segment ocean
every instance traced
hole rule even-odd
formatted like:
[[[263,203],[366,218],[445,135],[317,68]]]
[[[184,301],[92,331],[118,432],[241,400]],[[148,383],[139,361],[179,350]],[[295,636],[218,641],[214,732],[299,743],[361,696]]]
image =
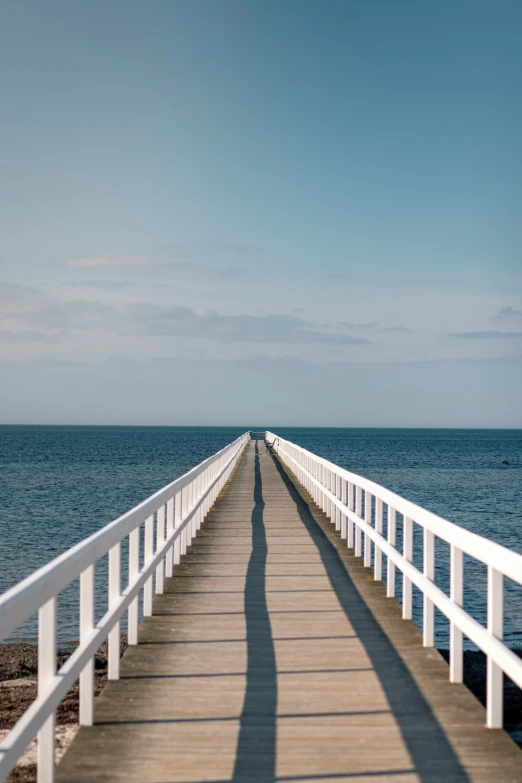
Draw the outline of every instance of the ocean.
[[[72,545],[80,541],[239,436],[245,429],[270,430],[356,473],[363,475],[454,522],[522,553],[522,430],[501,430],[317,428],[291,428],[248,426],[237,427],[0,426],[0,593]],[[465,557],[465,608],[484,624],[486,616],[486,568]],[[522,588],[506,583],[504,636],[511,647],[522,647]],[[59,604],[59,642],[64,643],[78,638],[78,586],[73,585],[62,593]],[[448,590],[449,574],[449,547],[438,541],[436,582]],[[106,609],[106,563],[102,561],[96,571],[97,599],[96,613],[99,618]],[[448,646],[448,623],[436,613],[436,645],[442,648]],[[36,634],[36,617],[17,631],[16,637],[34,641]],[[420,625],[422,614],[421,596],[414,590],[414,618]]]

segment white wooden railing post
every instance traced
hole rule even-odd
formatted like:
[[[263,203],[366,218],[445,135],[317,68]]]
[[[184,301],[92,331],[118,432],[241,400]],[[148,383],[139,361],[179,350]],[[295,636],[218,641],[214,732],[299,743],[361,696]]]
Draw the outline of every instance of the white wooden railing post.
[[[200,477],[198,476],[191,484],[192,491],[191,502],[191,506],[193,509],[196,505],[199,495],[199,481]],[[191,543],[196,534],[197,530],[198,516],[198,510],[193,515],[190,525],[191,529]]]
[[[347,523],[347,547],[351,549],[355,548],[354,547],[354,525],[352,520],[348,518]],[[353,512],[354,510],[354,486],[352,482],[348,482],[348,509]]]
[[[388,504],[387,533],[387,541],[394,549],[396,546],[396,510]],[[387,597],[391,598],[395,597],[395,587],[396,567],[389,556],[387,559]]]
[[[408,517],[403,515],[403,555],[406,560],[411,562],[413,557],[413,521]],[[403,619],[412,619],[412,582],[403,572],[403,585],[402,608],[402,613]]]
[[[375,543],[374,556],[374,579],[377,581],[382,581],[382,549]],[[383,503],[381,499],[376,497],[375,506],[375,526],[376,532],[382,535],[383,529]]]
[[[156,547],[157,551],[161,550],[165,541],[165,506],[162,505],[157,511],[156,518]],[[156,594],[163,594],[164,590],[164,559],[162,559],[156,568]]]
[[[332,499],[327,495],[327,515],[330,519],[331,522],[335,524],[335,519]],[[334,477],[332,471],[329,469],[327,469],[327,490],[331,493],[333,489]]]
[[[371,539],[365,531],[364,538],[364,566],[370,569],[371,565],[372,545]],[[365,498],[364,520],[366,524],[371,525],[372,513],[372,495],[366,489],[364,494]]]
[[[129,535],[129,558],[128,581],[129,587],[138,579],[139,570],[140,534],[140,528],[136,527]],[[136,645],[138,641],[138,595],[131,602],[128,609],[128,645]]]
[[[152,514],[145,521],[144,552],[144,567],[148,566],[153,557],[153,552],[154,522]],[[143,615],[146,617],[152,615],[153,587],[153,574],[151,573],[144,585],[143,594]]]
[[[334,482],[335,489],[334,493],[336,498],[339,499],[341,498],[341,480],[337,473],[334,473]],[[334,509],[335,517],[335,527],[336,531],[341,531],[341,515],[340,510],[336,504]]]
[[[347,536],[347,526],[348,524],[347,519],[347,515],[343,512],[341,515],[341,538],[346,540]],[[346,498],[347,490],[347,482],[345,478],[341,478],[341,500],[344,506],[348,505],[347,504],[347,496]]]
[[[52,598],[39,608],[38,619],[38,693],[40,696],[54,678],[56,671],[56,599]],[[56,719],[54,710],[49,716],[38,733],[38,746],[37,757],[38,783],[55,783],[55,727]]]
[[[499,666],[493,661],[492,657],[488,654],[487,659],[487,727],[492,728],[502,728],[503,722],[503,673]],[[487,613],[487,628],[490,635],[497,639],[503,639],[503,575],[491,566],[488,566],[488,590]]]
[[[207,496],[203,503],[201,513],[201,518],[200,527],[207,514],[210,507],[209,504],[209,497]],[[203,489],[208,485],[210,477],[210,468],[203,474]]]
[[[194,503],[193,502],[193,496],[194,492],[193,481],[186,487],[187,497],[187,510],[189,513],[192,511]],[[186,551],[188,551],[188,547],[190,546],[192,541],[193,533],[194,518],[192,518],[189,523],[185,528],[186,532]],[[223,481],[225,480],[223,475]]]
[[[434,647],[434,605],[431,599],[424,592],[423,599],[423,643],[424,647]],[[435,548],[434,535],[424,527],[423,534],[423,572],[427,579],[434,581],[435,575],[434,568]]]
[[[182,518],[182,494],[180,490],[175,496],[174,501],[174,528],[176,529],[180,526]],[[174,552],[173,561],[174,565],[179,565],[181,556],[181,537],[184,533],[180,533],[174,543]]]
[[[450,681],[453,683],[461,683],[463,680],[463,636],[462,632],[458,627],[455,622],[450,622]],[[450,555],[450,598],[459,608],[463,603],[463,555],[462,551],[452,544]]]
[[[174,530],[174,497],[172,497],[167,501],[166,508],[166,534],[168,540],[170,538]],[[168,551],[165,562],[165,574],[166,578],[171,578],[173,574],[173,566],[174,544]]]
[[[181,555],[187,555],[187,549],[190,545],[190,525],[186,525],[181,532]],[[190,484],[181,490],[182,499],[181,504],[183,508],[184,512],[188,514],[191,508],[190,488]]]
[[[80,574],[80,644],[83,644],[92,632],[94,627],[94,566],[90,565]],[[90,658],[80,675],[80,688],[79,723],[83,726],[93,726],[94,712],[94,658]]]
[[[188,495],[188,487],[184,487],[181,492],[181,505],[185,514],[190,510],[190,505]],[[181,555],[185,555],[187,552],[187,548],[188,526],[186,525],[181,532]]]
[[[355,527],[355,551],[354,549],[355,556],[360,557],[362,549],[362,538],[361,529],[358,523]],[[361,519],[362,511],[362,489],[358,484],[356,487],[356,516]]]
[[[121,590],[121,546],[119,542],[109,550],[109,576],[108,605],[109,609],[113,608],[120,598]],[[120,658],[120,623],[118,620],[109,633],[108,638],[108,680],[119,680]]]

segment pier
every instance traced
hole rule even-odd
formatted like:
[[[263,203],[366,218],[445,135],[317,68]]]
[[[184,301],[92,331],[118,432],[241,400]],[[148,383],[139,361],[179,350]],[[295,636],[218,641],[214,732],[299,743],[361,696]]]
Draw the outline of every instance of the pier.
[[[399,783],[522,783],[522,752],[502,728],[503,673],[522,687],[522,661],[502,643],[504,579],[522,583],[522,556],[448,522],[364,478],[348,472],[267,431],[263,439],[253,440],[249,433],[29,577],[0,598],[0,627],[3,640],[32,614],[39,611],[39,696],[0,748],[0,781],[4,781],[29,742],[39,734],[39,783],[197,783],[296,782]],[[80,576],[80,644],[60,671],[56,672],[56,593]],[[80,678],[80,729],[59,765],[54,760],[54,711],[71,684]],[[463,609],[464,552],[488,566],[488,627],[483,627]],[[488,655],[488,696],[486,710],[463,685],[463,639],[465,635]],[[94,623],[94,565],[109,554],[108,609],[101,621]],[[435,538],[450,543],[451,590],[448,596],[435,583]],[[109,681],[95,704],[93,694],[93,654],[109,638]],[[451,643],[449,667],[434,648],[434,607],[449,617]],[[423,630],[412,621],[412,586],[423,592]],[[423,569],[413,565],[413,525],[422,528]],[[129,647],[119,660],[120,621],[127,612]],[[122,540],[128,539],[128,578],[122,586]],[[401,604],[394,598],[399,577],[402,581]],[[144,617],[139,624],[138,599],[142,599]]]

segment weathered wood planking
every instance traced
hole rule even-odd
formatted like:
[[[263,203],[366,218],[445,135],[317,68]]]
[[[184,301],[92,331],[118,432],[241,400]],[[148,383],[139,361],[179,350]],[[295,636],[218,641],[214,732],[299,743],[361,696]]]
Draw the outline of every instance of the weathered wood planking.
[[[140,645],[128,649],[122,662],[122,680],[108,684],[96,705],[96,726],[81,729],[58,769],[58,783],[85,783],[95,781],[138,783],[168,783],[206,781],[347,781],[351,783],[522,782],[522,753],[504,732],[484,729],[484,710],[464,686],[448,683],[448,668],[436,651],[423,649],[421,634],[412,622],[403,621],[397,604],[350,553],[329,522],[260,442],[252,443],[172,579],[166,581],[166,593],[154,600],[154,617],[146,618],[140,629]]]

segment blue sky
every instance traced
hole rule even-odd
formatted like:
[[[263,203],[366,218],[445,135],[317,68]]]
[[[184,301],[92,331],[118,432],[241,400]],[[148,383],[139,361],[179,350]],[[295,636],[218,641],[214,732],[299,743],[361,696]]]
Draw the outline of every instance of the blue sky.
[[[238,423],[409,426],[522,426],[522,217],[522,57],[519,42],[522,8],[519,2],[390,2],[386,0],[178,1],[89,2],[4,3],[0,9],[0,373],[0,421],[14,422],[159,423]]]

